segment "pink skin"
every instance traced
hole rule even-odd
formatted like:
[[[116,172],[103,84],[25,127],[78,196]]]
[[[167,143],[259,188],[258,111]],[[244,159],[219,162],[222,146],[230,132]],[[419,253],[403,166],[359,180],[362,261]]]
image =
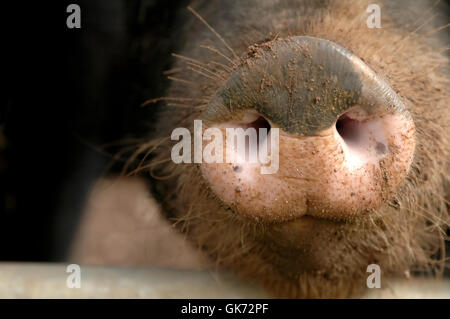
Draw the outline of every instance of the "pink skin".
[[[313,136],[300,137],[285,133],[280,128],[279,147],[279,169],[275,174],[263,175],[260,170],[261,164],[242,163],[238,164],[222,163],[201,164],[201,171],[209,183],[213,192],[236,212],[245,216],[269,222],[292,220],[305,215],[328,219],[341,220],[367,213],[378,207],[387,199],[406,176],[412,161],[415,145],[415,131],[413,121],[400,114],[367,115],[361,107],[354,107],[343,115],[338,122],[339,133],[335,125]],[[247,126],[256,116],[247,114],[242,117],[242,121],[217,125],[222,131],[225,138],[225,127]]]

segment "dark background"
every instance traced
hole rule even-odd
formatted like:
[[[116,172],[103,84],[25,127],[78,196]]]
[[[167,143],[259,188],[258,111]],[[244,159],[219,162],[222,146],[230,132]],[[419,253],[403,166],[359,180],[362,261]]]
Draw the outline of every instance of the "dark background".
[[[118,172],[121,166],[120,161],[111,167],[114,147],[99,152],[99,146],[127,137],[144,136],[149,132],[153,113],[152,109],[139,107],[145,100],[163,95],[167,81],[161,72],[170,68],[171,54],[180,42],[178,28],[183,22],[183,14],[179,15],[179,8],[187,7],[187,0],[162,1],[154,0],[140,1],[112,0],[60,1],[10,1],[2,5],[1,13],[2,29],[2,51],[6,54],[1,74],[4,98],[0,107],[0,260],[23,261],[62,261],[66,253],[92,182],[107,171]],[[67,7],[71,2],[81,6],[81,29],[70,29],[66,27]]]

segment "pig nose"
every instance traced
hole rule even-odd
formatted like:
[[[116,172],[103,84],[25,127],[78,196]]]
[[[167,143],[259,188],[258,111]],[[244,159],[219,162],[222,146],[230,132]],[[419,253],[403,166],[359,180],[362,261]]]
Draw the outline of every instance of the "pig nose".
[[[261,167],[268,163],[201,163],[200,168],[213,193],[237,214],[267,222],[286,221],[306,215],[321,218],[343,220],[367,214],[381,206],[395,191],[408,174],[415,148],[415,131],[412,119],[398,96],[386,82],[350,51],[330,41],[311,37],[292,37],[274,41],[253,47],[241,64],[212,98],[201,115],[207,127],[217,127],[226,134],[226,128],[269,128],[269,151],[272,161],[277,158],[277,170],[270,174],[261,174]],[[272,139],[277,134],[279,139]]]

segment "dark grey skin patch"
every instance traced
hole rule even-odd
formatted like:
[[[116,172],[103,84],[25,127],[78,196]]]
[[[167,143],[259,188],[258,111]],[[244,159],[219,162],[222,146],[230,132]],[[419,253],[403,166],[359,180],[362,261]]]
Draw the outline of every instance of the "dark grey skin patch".
[[[352,62],[342,53],[330,48],[337,45],[325,40],[308,37],[295,37],[290,39],[277,41],[262,45],[255,51],[251,51],[247,60],[237,70],[217,93],[204,112],[205,119],[212,120],[232,117],[234,112],[246,109],[254,109],[260,113],[277,126],[288,132],[300,135],[310,135],[329,127],[336,121],[337,117],[356,103],[360,97],[361,89],[361,80],[359,74],[354,70]]]
[[[375,145],[375,149],[377,153],[377,154],[381,155],[386,154],[387,150],[387,148],[385,144],[383,143],[377,142],[376,147]]]
[[[312,37],[298,36],[268,42],[251,48],[246,59],[215,94],[202,114],[204,120],[212,122],[222,122],[231,120],[240,112],[246,109],[256,110],[272,123],[287,132],[300,136],[313,135],[334,125],[338,117],[353,106],[357,104],[373,114],[382,108],[395,109],[404,109],[396,94],[386,83],[376,77],[368,67],[348,50],[330,41]]]
[[[242,167],[238,165],[234,166],[233,167],[234,172],[238,173],[242,171]]]

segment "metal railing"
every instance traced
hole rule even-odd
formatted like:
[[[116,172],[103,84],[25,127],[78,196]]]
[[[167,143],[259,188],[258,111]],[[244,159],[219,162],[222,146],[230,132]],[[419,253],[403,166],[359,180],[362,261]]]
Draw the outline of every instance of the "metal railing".
[[[238,280],[231,274],[208,271],[183,270],[155,268],[107,267],[99,266],[81,266],[79,276],[80,288],[69,288],[68,278],[75,273],[67,272],[67,264],[31,263],[18,263],[2,262],[0,266],[0,298],[268,298],[267,294],[257,287]],[[450,298],[450,280],[446,279],[438,281],[433,279],[411,279],[409,280],[397,280],[387,283],[380,289],[369,289],[364,298]]]

